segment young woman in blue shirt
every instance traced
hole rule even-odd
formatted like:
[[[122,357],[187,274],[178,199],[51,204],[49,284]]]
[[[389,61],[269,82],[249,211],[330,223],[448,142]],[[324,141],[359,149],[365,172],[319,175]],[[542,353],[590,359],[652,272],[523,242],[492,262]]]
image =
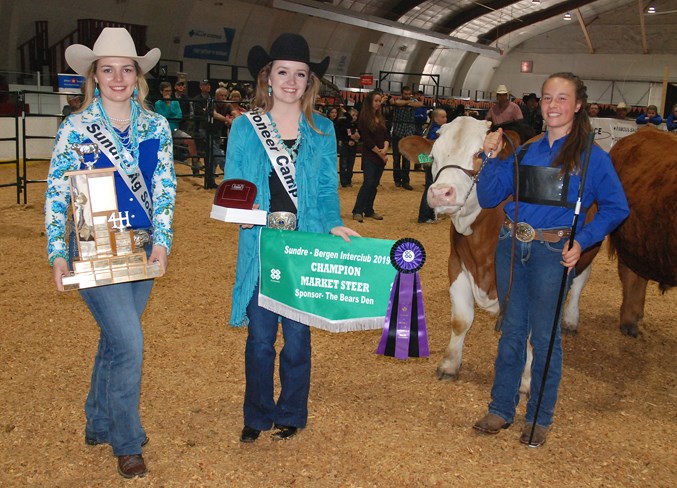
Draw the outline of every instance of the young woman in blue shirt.
[[[629,212],[624,192],[608,154],[593,143],[582,199],[583,209],[590,209],[595,202],[599,210],[587,225],[581,215],[571,250],[568,245],[588,137],[592,129],[585,108],[587,100],[586,86],[573,73],[555,73],[543,83],[540,107],[548,130],[522,149],[519,176],[523,183],[545,181],[538,176],[548,176],[552,184],[521,185],[518,196],[514,182],[514,156],[504,160],[490,159],[479,179],[477,186],[479,201],[483,208],[495,207],[510,196],[518,197],[519,206],[512,200],[505,205],[506,221],[500,232],[496,255],[496,279],[503,317],[490,404],[486,415],[474,424],[474,429],[490,434],[496,434],[513,423],[519,398],[520,381],[526,359],[527,339],[533,347],[533,360],[531,372],[531,393],[526,410],[526,424],[519,441],[529,444],[553,323],[557,320],[556,337],[531,446],[538,446],[544,443],[552,422],[562,370],[562,351],[558,317],[554,317],[564,270],[569,268],[569,284],[582,251],[600,242],[626,218]],[[483,149],[486,154],[497,154],[502,144],[502,130],[486,136]],[[526,232],[517,236],[514,260],[512,254],[512,230],[518,225]],[[509,292],[510,298],[506,308],[505,299]]]

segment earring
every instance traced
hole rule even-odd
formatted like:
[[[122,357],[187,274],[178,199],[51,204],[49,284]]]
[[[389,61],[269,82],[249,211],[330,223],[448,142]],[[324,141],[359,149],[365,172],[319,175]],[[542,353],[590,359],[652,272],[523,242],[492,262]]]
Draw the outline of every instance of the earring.
[[[133,98],[137,98],[138,96],[138,89],[136,86],[133,91]]]
[[[94,93],[94,97],[97,98],[100,96],[100,92],[98,86],[98,84],[95,88]]]
[[[267,89],[267,93],[270,98],[272,95],[272,86],[269,85]]]

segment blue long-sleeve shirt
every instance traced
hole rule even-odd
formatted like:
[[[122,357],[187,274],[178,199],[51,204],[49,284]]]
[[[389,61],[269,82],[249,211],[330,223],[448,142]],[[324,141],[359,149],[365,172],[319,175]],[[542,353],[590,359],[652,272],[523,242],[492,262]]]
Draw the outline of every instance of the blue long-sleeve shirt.
[[[670,131],[676,131],[677,129],[677,118],[674,114],[670,114],[667,118],[666,120],[667,130]]]
[[[584,225],[584,216],[579,217],[575,239],[583,250],[601,241],[629,215],[628,203],[622,186],[608,154],[595,144],[591,154],[581,206],[588,209],[595,201],[599,209],[591,222]],[[482,172],[477,184],[477,191],[480,205],[484,208],[491,208],[497,206],[509,196],[514,194],[513,167],[514,155],[504,160],[491,159]],[[515,202],[508,202],[505,207],[505,212],[513,221],[525,222],[538,229],[564,227],[569,227],[573,224],[574,209],[565,207],[551,206],[523,202],[519,202],[519,215],[515,217]],[[550,148],[546,131],[544,137],[530,144],[521,164],[528,165],[549,167],[561,148],[567,136],[556,140]],[[577,174],[570,177],[567,201],[575,204],[581,177]]]
[[[663,121],[662,117],[658,114],[654,117],[648,118],[646,114],[641,114],[638,118],[637,116],[636,123],[639,125],[643,125],[649,123],[653,124],[654,125],[660,125]]]

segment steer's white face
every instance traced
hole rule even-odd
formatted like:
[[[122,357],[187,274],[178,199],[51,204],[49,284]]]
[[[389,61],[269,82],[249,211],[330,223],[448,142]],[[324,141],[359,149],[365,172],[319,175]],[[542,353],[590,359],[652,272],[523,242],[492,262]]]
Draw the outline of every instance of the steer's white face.
[[[428,203],[438,213],[444,213],[451,214],[457,231],[465,235],[471,234],[469,227],[481,209],[477,200],[476,190],[472,185],[472,178],[463,171],[457,168],[441,169],[447,165],[455,165],[468,170],[477,169],[476,156],[481,148],[490,123],[470,117],[458,117],[450,123],[444,125],[439,131],[439,137],[433,145],[432,154],[434,161],[432,168],[433,177],[439,175],[428,191]]]

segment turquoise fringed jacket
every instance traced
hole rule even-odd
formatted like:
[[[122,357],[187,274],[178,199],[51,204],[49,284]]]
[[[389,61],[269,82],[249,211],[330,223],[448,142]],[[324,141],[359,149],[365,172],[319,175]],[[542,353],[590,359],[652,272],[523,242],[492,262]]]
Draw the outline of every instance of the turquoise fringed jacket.
[[[338,186],[336,141],[333,123],[319,114],[313,114],[313,121],[320,134],[311,128],[303,115],[300,124],[301,141],[296,162],[296,180],[298,191],[298,210],[297,214],[298,230],[307,232],[328,233],[332,228],[344,225],[340,216],[340,205],[337,190]],[[259,204],[261,209],[268,211],[270,202],[269,176],[273,169],[266,152],[247,117],[241,116],[233,121],[228,141],[224,179],[243,179],[253,182],[258,190],[255,202]],[[235,283],[232,293],[232,306],[230,323],[235,326],[248,325],[246,309],[259,279],[259,248],[258,243],[261,226],[255,226],[249,229],[240,229]]]

